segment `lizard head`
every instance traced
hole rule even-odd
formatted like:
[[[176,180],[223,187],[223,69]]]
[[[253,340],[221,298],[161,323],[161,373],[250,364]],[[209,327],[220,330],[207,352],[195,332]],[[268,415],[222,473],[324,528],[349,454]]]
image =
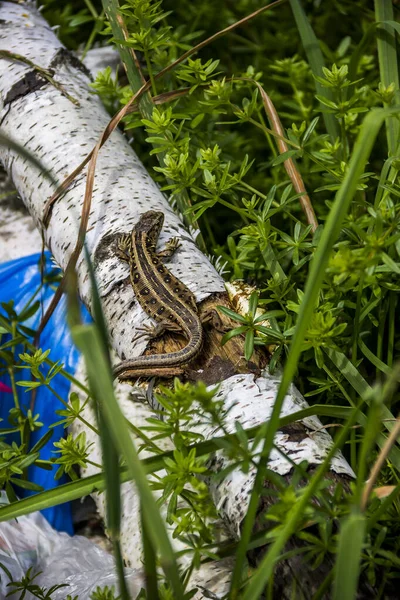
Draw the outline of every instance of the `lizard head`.
[[[164,216],[163,212],[151,210],[146,212],[141,215],[139,222],[136,228],[139,228],[141,233],[146,233],[148,237],[152,242],[156,243],[164,222]]]

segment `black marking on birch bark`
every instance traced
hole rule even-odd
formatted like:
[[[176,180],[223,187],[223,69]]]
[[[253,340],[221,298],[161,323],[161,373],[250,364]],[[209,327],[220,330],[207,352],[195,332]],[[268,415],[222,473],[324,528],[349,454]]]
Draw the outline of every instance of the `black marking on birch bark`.
[[[44,87],[48,83],[37,71],[33,70],[26,73],[20,81],[13,85],[7,93],[4,100],[4,105],[10,104],[17,99],[25,96]]]
[[[3,180],[4,175],[4,171],[0,168],[0,179],[2,179],[0,183],[0,191],[3,196],[9,189],[9,195],[4,196],[0,201],[0,207],[5,208],[9,207],[12,208],[13,212],[17,213],[21,215],[29,215],[29,213],[19,194],[14,194],[12,182],[7,177]],[[34,227],[33,223],[31,227]]]
[[[306,430],[305,426],[300,422],[297,422],[290,424],[279,429],[280,432],[286,434],[291,442],[299,443],[308,437],[309,437]]]
[[[4,105],[4,107],[3,114],[0,120],[0,127],[2,126],[4,121],[7,119],[11,108],[11,104]],[[6,166],[5,164],[4,166]]]
[[[71,66],[85,74],[93,82],[93,78],[90,72],[85,65],[81,62],[77,56],[65,48],[59,48],[56,53],[50,64],[50,68],[56,70],[58,69],[58,67],[66,65]]]
[[[201,590],[203,593],[204,597],[209,599],[212,600],[220,600],[220,597],[215,594],[209,589],[204,587],[200,585],[198,585],[197,588]]]
[[[224,359],[219,356],[214,356],[211,361],[207,364],[205,368],[200,371],[188,368],[186,371],[187,378],[189,382],[202,381],[207,385],[213,385],[222,381],[236,374],[236,371],[234,366],[230,360]]]
[[[115,256],[115,250],[117,241],[121,235],[121,233],[117,233],[113,234],[103,235],[101,240],[97,246],[93,256],[93,265],[96,270],[97,265],[101,265],[104,261],[110,258]],[[117,266],[116,262],[113,266],[114,270]]]

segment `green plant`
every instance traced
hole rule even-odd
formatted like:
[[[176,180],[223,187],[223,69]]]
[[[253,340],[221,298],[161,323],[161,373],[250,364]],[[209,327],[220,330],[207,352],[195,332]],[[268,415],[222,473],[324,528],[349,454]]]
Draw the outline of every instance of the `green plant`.
[[[127,0],[119,4],[112,0],[90,5],[75,0],[53,18],[62,21],[60,33],[68,43],[73,26],[88,49],[106,18],[105,33],[124,56],[129,82],[112,77],[109,68],[99,75],[93,86],[111,112],[126,104],[145,78],[151,82],[151,96],[143,97],[124,121],[125,130],[134,130],[136,151],[197,235],[210,254],[222,262],[226,278],[242,278],[257,284],[259,291],[251,294],[247,315],[220,308],[239,325],[224,336],[223,342],[244,334],[244,356],[249,361],[256,345],[272,347],[271,370],[283,367],[282,381],[270,420],[256,430],[246,431],[239,425],[229,434],[222,405],[205,386],[176,383],[158,394],[163,419],[151,418],[145,431],[134,431],[141,438],[140,447],[155,454],[151,462],[140,461],[130,444],[127,427],[116,406],[103,352],[108,342],[100,311],[97,315],[98,329],[75,326],[75,334],[93,372],[103,363],[102,394],[94,377],[85,398],[93,397],[103,408],[96,431],[111,449],[105,477],[96,479],[96,484],[112,489],[112,471],[120,473],[110,505],[115,508],[113,536],[119,538],[119,484],[133,478],[140,487],[146,566],[155,581],[141,597],[186,598],[192,594],[186,575],[203,561],[229,553],[236,557],[228,600],[260,598],[267,585],[271,596],[274,569],[286,556],[286,542],[297,537],[305,562],[313,568],[325,563],[336,563],[314,596],[321,597],[331,587],[334,598],[353,598],[358,585],[373,585],[377,598],[390,595],[398,577],[398,532],[400,451],[395,440],[390,440],[390,452],[374,483],[394,487],[386,500],[362,501],[364,486],[375,460],[385,449],[399,408],[398,377],[399,342],[398,294],[400,283],[399,85],[396,46],[398,9],[387,0],[352,3],[343,0],[325,5],[295,0],[275,6],[237,29],[230,26],[255,10],[251,0],[234,3],[149,1]],[[305,464],[294,466],[290,484],[266,469],[287,388],[292,380],[315,405],[310,409],[338,434],[327,457],[312,475]],[[230,462],[219,478],[233,469],[258,470],[240,540],[227,547],[216,542],[215,521],[217,514],[207,491],[207,454],[217,448]],[[34,378],[21,382],[28,391],[43,384],[52,390],[52,376],[62,369],[57,363],[46,374],[41,369],[52,353],[35,351],[27,343],[24,313],[17,315],[10,304],[0,324],[12,337],[0,350],[10,376],[25,362]],[[21,445],[3,446],[1,480],[12,498],[12,485],[30,485],[23,476],[29,461],[39,461],[39,448],[26,452],[26,431],[40,426],[39,417],[16,406],[12,413],[12,430],[20,432]],[[194,559],[187,573],[180,573],[150,492],[150,486],[168,506],[167,521],[190,548]],[[341,448],[357,475],[348,489],[331,489],[325,481],[330,459]],[[84,465],[89,456],[83,439],[56,441],[61,469],[75,479],[74,465]],[[264,480],[272,482],[273,503],[263,522],[265,530],[259,539],[252,531]],[[216,425],[221,435],[209,445],[192,424],[201,417]],[[268,545],[259,567],[244,577],[247,550]],[[81,417],[82,403],[73,395],[70,406],[59,412],[65,424]],[[89,483],[75,481],[70,494],[80,495]],[[283,125],[283,135],[279,133],[268,102],[272,104]],[[57,502],[56,495],[42,494],[36,504]],[[174,450],[164,453],[158,445],[167,440]],[[14,347],[22,342],[26,347],[18,359]],[[308,217],[307,201],[316,215],[316,224]],[[226,40],[212,34],[226,26]],[[33,499],[14,512],[35,507]],[[212,42],[196,47],[192,44],[208,37]],[[124,572],[116,543],[121,583]],[[154,577],[161,563],[165,575]],[[299,173],[305,190],[298,190]],[[105,389],[109,402],[101,404]],[[147,481],[145,467],[153,471]]]

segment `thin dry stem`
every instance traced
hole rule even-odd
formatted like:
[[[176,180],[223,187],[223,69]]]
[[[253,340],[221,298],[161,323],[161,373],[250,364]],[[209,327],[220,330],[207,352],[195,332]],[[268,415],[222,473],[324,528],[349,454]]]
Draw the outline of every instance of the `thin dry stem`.
[[[365,511],[367,506],[368,500],[370,496],[381,469],[397,439],[400,434],[400,417],[398,417],[395,424],[386,441],[376,461],[371,470],[370,475],[364,489],[361,502],[361,510]]]
[[[294,188],[298,194],[302,194],[300,198],[300,203],[305,214],[308,223],[311,227],[313,232],[317,229],[318,223],[311,201],[306,191],[305,186],[300,173],[295,164],[294,160],[290,157],[284,161],[284,167],[292,183]],[[276,139],[279,152],[282,154],[290,150],[284,139],[285,134],[277,112],[269,96],[258,82],[255,82],[261,94],[265,110],[267,114],[272,129],[277,135]]]

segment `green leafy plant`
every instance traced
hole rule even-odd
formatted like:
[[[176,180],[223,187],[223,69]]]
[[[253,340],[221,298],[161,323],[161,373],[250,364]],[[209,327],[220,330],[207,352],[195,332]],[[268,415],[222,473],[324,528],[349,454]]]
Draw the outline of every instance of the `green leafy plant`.
[[[111,113],[126,104],[147,78],[152,88],[124,119],[123,126],[135,135],[135,150],[227,279],[245,279],[259,288],[250,297],[247,315],[219,307],[236,324],[223,338],[223,344],[237,336],[244,336],[243,355],[250,361],[256,346],[268,348],[271,355],[270,370],[283,373],[270,421],[247,431],[238,422],[231,432],[217,391],[176,381],[158,392],[159,409],[143,431],[134,430],[140,441],[137,455],[115,400],[106,354],[107,336],[99,307],[96,311],[97,328],[74,325],[74,333],[93,376],[83,402],[74,393],[58,413],[66,427],[81,416],[85,403],[93,399],[101,409],[96,430],[106,448],[105,471],[95,482],[111,496],[112,530],[123,598],[123,566],[118,544],[120,511],[119,486],[123,480],[135,480],[141,500],[146,569],[152,574],[140,598],[190,598],[194,592],[188,583],[190,572],[206,560],[235,555],[228,599],[254,600],[266,592],[273,598],[274,569],[289,556],[287,543],[294,543],[308,569],[327,565],[328,572],[313,597],[353,598],[358,590],[372,585],[374,598],[390,597],[398,582],[399,475],[400,455],[395,433],[399,405],[398,380],[399,341],[398,294],[400,283],[399,82],[396,46],[399,33],[397,7],[387,0],[327,3],[322,10],[318,4],[294,0],[278,4],[250,19],[254,3],[249,0],[234,3],[140,0],[90,2],[74,0],[50,15],[51,0],[45,6],[63,40],[73,48],[72,34],[89,49],[100,32],[121,52],[128,80],[103,71],[92,85]],[[0,356],[11,381],[15,402],[7,431],[19,432],[20,444],[1,443],[0,481],[15,502],[14,485],[30,486],[26,476],[27,465],[40,462],[40,443],[28,453],[27,432],[40,427],[40,416],[20,407],[14,375],[20,367],[28,367],[32,378],[18,383],[28,391],[44,385],[57,396],[51,380],[63,371],[61,363],[49,365],[52,349],[34,350],[27,339],[32,333],[25,323],[39,307],[34,299],[18,316],[12,304],[4,305],[0,325],[11,337],[0,346]],[[287,423],[279,414],[291,380],[314,404],[297,418],[316,414],[337,436],[322,465],[293,464],[290,480],[280,478],[266,467],[278,428]],[[207,481],[226,476],[234,469],[257,474],[239,540],[217,541],[216,512],[208,493]],[[76,468],[91,461],[83,435],[76,439],[55,440],[60,468],[74,480],[69,489],[72,498],[93,488],[83,480],[76,480]],[[167,507],[167,522],[190,549],[192,563],[186,572],[180,572],[151,489]],[[349,486],[331,485],[327,473],[335,452],[341,448],[356,474]],[[17,503],[0,510],[0,516],[57,503],[57,493],[42,493],[19,508]],[[207,455],[217,450],[224,456],[226,467],[216,475],[208,471]],[[219,432],[216,440],[204,440],[194,425],[197,421],[214,425]],[[269,508],[262,518],[260,535],[253,533],[260,497],[268,498]],[[365,493],[367,478],[377,487],[392,490],[385,499]],[[264,548],[249,570],[249,550]],[[139,460],[143,449],[154,455],[149,459]],[[113,597],[114,592],[103,590],[98,597]],[[101,383],[94,376],[102,364]],[[244,18],[243,28],[233,25]],[[161,449],[168,442],[171,452]]]

